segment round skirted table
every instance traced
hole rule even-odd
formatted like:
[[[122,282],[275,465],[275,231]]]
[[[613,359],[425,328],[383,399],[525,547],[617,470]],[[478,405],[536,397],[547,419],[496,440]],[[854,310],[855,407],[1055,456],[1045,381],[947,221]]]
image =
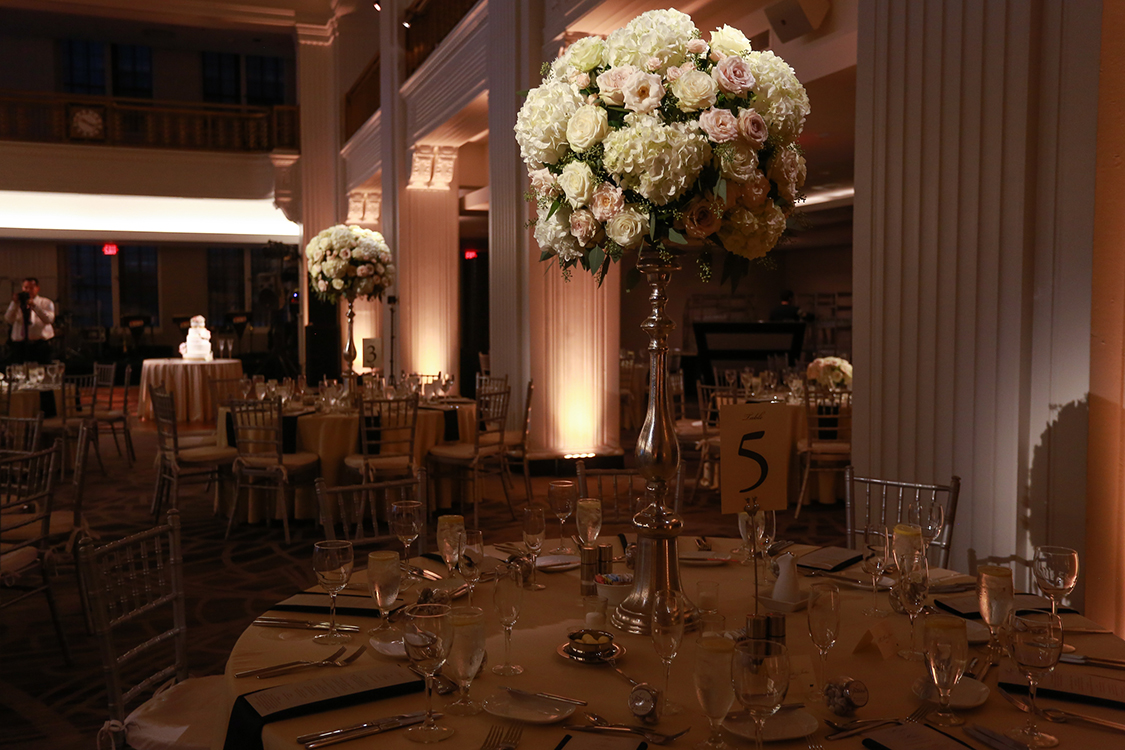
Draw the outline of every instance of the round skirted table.
[[[153,419],[150,389],[162,385],[175,396],[177,422],[209,422],[213,416],[213,409],[208,382],[213,379],[241,378],[243,374],[241,361],[236,359],[218,359],[210,361],[193,361],[181,359],[148,359],[143,362],[140,385],[138,416],[142,419]]]

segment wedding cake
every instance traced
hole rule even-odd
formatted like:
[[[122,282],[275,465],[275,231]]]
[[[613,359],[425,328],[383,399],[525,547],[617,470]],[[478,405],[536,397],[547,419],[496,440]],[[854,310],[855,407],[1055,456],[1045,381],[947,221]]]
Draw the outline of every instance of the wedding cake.
[[[209,361],[213,359],[210,331],[206,327],[206,320],[202,315],[192,317],[185,342],[180,345],[179,350],[184,360]]]

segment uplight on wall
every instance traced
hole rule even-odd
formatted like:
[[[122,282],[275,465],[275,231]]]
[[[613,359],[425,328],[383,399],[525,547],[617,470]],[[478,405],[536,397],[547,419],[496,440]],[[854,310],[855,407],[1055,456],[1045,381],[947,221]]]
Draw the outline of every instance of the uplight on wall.
[[[593,458],[596,454],[592,452],[587,453],[580,453],[564,454],[563,459],[578,459]]]

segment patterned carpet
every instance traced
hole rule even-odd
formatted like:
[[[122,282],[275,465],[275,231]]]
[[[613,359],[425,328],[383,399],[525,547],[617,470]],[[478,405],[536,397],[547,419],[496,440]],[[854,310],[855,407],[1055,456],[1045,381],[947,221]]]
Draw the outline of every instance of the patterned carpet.
[[[204,486],[194,485],[180,490],[191,674],[221,674],[232,645],[251,620],[274,603],[315,582],[310,563],[313,542],[323,537],[312,521],[299,521],[292,524],[293,541],[286,545],[280,523],[235,526],[230,539],[224,542],[225,519],[215,517]],[[36,596],[0,611],[0,744],[6,747],[63,750],[93,747],[94,737],[107,712],[100,658],[96,643],[87,633],[80,606],[73,566],[62,566],[54,583],[75,665],[68,667],[62,657],[43,597]],[[139,429],[134,432],[139,462],[131,469],[115,453],[111,441],[102,438],[107,477],[94,468],[89,472],[85,500],[89,525],[103,543],[146,528],[152,522],[148,512],[154,481],[155,435]],[[840,503],[834,506],[812,505],[795,522],[790,513],[778,514],[778,538],[826,545],[843,541],[843,511]],[[701,492],[696,504],[684,509],[685,535],[737,536],[735,521],[718,513],[716,495]],[[519,530],[508,511],[498,480],[489,480],[480,512],[486,542],[519,539]],[[546,486],[552,477],[534,477],[534,490],[539,502],[545,502]],[[606,523],[604,535],[630,530],[626,523]],[[557,532],[557,524],[548,522],[548,536]]]

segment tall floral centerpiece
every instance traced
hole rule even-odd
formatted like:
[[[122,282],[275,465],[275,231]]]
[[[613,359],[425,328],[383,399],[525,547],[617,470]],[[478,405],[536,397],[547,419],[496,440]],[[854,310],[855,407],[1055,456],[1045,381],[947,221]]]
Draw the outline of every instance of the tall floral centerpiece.
[[[675,325],[664,311],[669,280],[689,246],[698,246],[699,273],[708,279],[717,255],[722,257],[722,280],[736,286],[752,260],[764,256],[779,240],[799,199],[807,170],[796,141],[809,111],[808,96],[789,65],[770,51],[754,51],[743,32],[725,25],[705,38],[687,15],[674,9],[645,12],[604,39],[593,36],[579,39],[545,69],[543,83],[530,91],[518,115],[514,132],[530,174],[531,192],[537,207],[535,234],[544,261],[557,261],[568,279],[577,265],[600,279],[628,251],[637,251],[636,272],[649,282],[650,315],[641,325],[650,337],[650,395],[647,415],[637,442],[637,465],[647,481],[646,507],[634,517],[640,543],[634,590],[612,615],[615,626],[642,634],[649,630],[653,594],[659,589],[680,589],[676,541],[683,523],[666,502],[669,484],[678,470],[679,454],[667,385],[667,337]]]
[[[806,376],[809,381],[814,381],[822,387],[831,389],[842,390],[850,388],[852,383],[853,370],[852,366],[846,359],[831,356],[814,359],[807,367]]]
[[[346,344],[343,351],[347,372],[352,372],[357,350],[353,341],[354,303],[356,298],[382,298],[384,291],[395,282],[395,268],[389,247],[380,233],[355,226],[340,224],[321,231],[305,246],[310,286],[321,300],[335,304],[342,298],[348,301]]]

